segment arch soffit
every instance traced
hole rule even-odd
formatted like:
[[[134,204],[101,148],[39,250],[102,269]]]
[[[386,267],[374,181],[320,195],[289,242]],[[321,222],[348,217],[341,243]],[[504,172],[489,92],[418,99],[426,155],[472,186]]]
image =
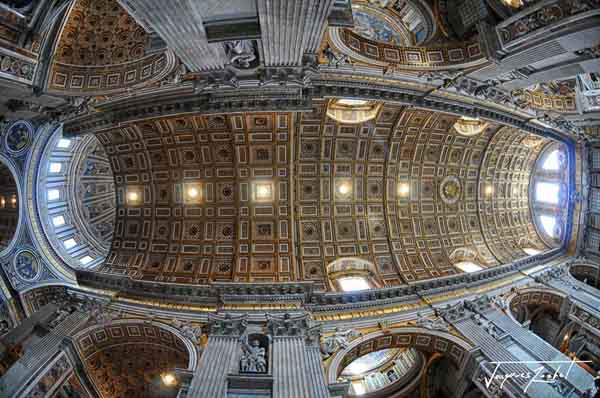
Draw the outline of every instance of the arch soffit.
[[[559,312],[567,295],[557,290],[537,287],[520,290],[509,295],[506,300],[509,309],[508,314],[516,323],[519,323],[514,315],[518,306],[523,305],[543,305],[551,308]]]
[[[138,330],[145,332],[144,327],[149,328],[156,328],[161,332],[161,336],[156,336],[159,341],[163,337],[170,339],[169,334],[175,340],[171,340],[175,346],[178,340],[186,349],[188,356],[188,370],[194,370],[198,363],[198,354],[197,349],[192,341],[186,337],[177,329],[172,326],[162,322],[156,321],[149,322],[141,319],[121,319],[111,322],[111,325],[101,324],[92,325],[80,331],[73,336],[77,349],[83,358],[87,358],[95,352],[108,348],[118,343],[112,344],[108,344],[97,350],[89,350],[94,347],[95,341],[91,336],[98,332],[116,327],[121,330],[129,326],[133,326]],[[125,339],[131,336],[121,336],[119,337]],[[163,331],[168,334],[162,334]],[[143,337],[143,335],[139,335],[138,337]]]
[[[416,327],[404,327],[374,332],[356,339],[345,348],[335,353],[327,371],[328,383],[335,383],[342,370],[352,361],[371,352],[389,348],[414,348],[421,351],[440,353],[446,355],[459,367],[467,358],[467,354],[473,347],[469,342],[447,332],[437,331]]]

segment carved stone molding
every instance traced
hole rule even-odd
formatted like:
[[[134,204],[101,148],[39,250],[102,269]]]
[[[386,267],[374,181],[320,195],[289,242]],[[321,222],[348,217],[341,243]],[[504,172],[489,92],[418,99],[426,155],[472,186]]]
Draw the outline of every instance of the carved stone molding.
[[[416,326],[421,327],[432,330],[448,331],[449,327],[448,323],[440,316],[433,318],[429,318],[423,315],[419,312],[417,312]]]
[[[448,305],[444,308],[439,311],[440,315],[448,322],[452,324],[452,323],[460,321],[465,319],[471,316],[472,312],[465,307],[465,302],[460,302],[454,305]]]
[[[207,331],[209,335],[230,336],[234,337],[243,335],[247,326],[247,314],[237,316],[233,316],[230,314],[221,315],[215,314],[209,314],[208,320]]]

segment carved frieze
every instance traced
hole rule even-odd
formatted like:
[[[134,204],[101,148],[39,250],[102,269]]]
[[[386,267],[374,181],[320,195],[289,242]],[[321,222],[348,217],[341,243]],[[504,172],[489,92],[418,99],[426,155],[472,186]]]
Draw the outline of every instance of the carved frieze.
[[[523,15],[519,19],[513,20],[506,24],[499,26],[498,31],[501,42],[505,45],[517,39],[525,36],[531,33],[552,25],[564,19],[590,10],[600,8],[600,3],[598,0],[570,0],[566,1],[557,1],[550,3],[546,3],[541,7],[529,7],[519,15]]]
[[[9,75],[14,77],[31,81],[33,78],[35,68],[35,64],[31,62],[20,59],[10,55],[0,53],[0,74]]]

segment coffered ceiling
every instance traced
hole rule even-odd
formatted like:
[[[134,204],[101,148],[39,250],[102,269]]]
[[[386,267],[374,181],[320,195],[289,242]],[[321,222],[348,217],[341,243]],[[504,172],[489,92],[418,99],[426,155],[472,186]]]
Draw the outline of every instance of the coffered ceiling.
[[[123,323],[97,327],[87,330],[76,339],[77,346],[92,381],[96,386],[102,397],[141,397],[160,397],[175,396],[174,391],[169,391],[160,385],[160,378],[161,372],[171,371],[175,368],[187,368],[189,357],[187,349],[181,340],[169,331],[150,324],[138,323]]]
[[[111,251],[99,272],[119,274],[142,280],[200,284],[216,281],[314,281],[319,289],[329,289],[326,265],[339,257],[359,257],[374,263],[379,279],[389,286],[462,272],[452,265],[466,258],[488,268],[526,255],[522,247],[544,247],[536,233],[528,209],[528,180],[533,160],[548,141],[492,122],[480,135],[465,137],[451,128],[458,116],[385,104],[375,119],[359,124],[341,124],[326,116],[327,100],[315,101],[311,112],[196,115],[143,120],[97,134],[111,162],[117,190],[117,214]]]

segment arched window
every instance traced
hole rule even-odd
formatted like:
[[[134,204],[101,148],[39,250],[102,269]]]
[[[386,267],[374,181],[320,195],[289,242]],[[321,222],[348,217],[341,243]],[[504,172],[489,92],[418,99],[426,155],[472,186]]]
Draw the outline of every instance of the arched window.
[[[529,247],[525,247],[524,249],[523,247],[523,251],[529,255],[529,256],[533,256],[538,254],[542,252],[541,250]]]
[[[567,190],[568,172],[565,147],[558,143],[551,143],[541,151],[535,164],[535,168],[530,181],[530,204],[534,221],[538,234],[545,245],[551,247],[559,246],[564,237],[564,228],[566,224],[568,194]],[[522,246],[525,253],[529,255],[534,255],[539,253],[540,244],[528,244]],[[533,252],[526,250],[528,248],[534,248]]]
[[[483,268],[477,264],[473,262],[469,261],[462,261],[455,264],[454,265],[462,271],[468,273],[476,272],[482,270]]]
[[[356,291],[367,290],[371,288],[368,281],[366,277],[358,276],[354,276],[350,277],[346,277],[338,278],[337,280],[343,292],[351,292]]]
[[[342,292],[355,292],[382,287],[383,283],[378,276],[375,265],[368,261],[360,258],[350,257],[346,258],[341,258],[330,263],[327,267],[328,276],[332,290]]]
[[[463,247],[455,249],[450,255],[449,258],[451,264],[453,264],[459,271],[467,273],[471,273],[479,271],[485,268],[485,264],[487,264],[485,260],[474,247]]]
[[[330,100],[327,110],[327,116],[341,123],[352,124],[364,123],[377,117],[381,104],[376,102],[358,99],[346,98]]]

